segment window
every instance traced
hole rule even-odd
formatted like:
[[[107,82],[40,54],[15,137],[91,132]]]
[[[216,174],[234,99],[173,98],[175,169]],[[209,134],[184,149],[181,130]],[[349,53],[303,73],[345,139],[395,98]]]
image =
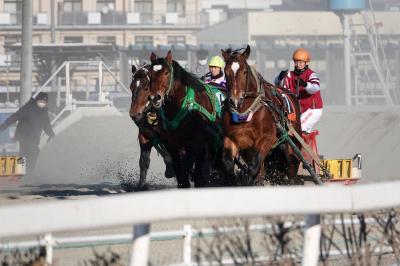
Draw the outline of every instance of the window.
[[[64,43],[83,43],[83,37],[81,36],[65,36],[64,39]]]
[[[109,11],[113,11],[115,6],[115,0],[97,0],[97,11],[101,12],[106,13]]]
[[[8,13],[10,13],[11,20],[11,24],[21,24],[22,22],[21,9],[22,11],[22,0],[4,0],[4,11]]]
[[[116,37],[114,36],[98,36],[97,39],[97,43],[110,44],[115,44],[116,42]]]
[[[4,45],[9,45],[17,43],[21,43],[21,35],[10,35],[6,34],[4,37]]]
[[[185,15],[185,0],[167,0],[167,12],[178,13],[180,17]]]
[[[63,11],[66,12],[78,12],[82,11],[82,0],[64,0],[63,7]]]
[[[153,36],[135,36],[135,44],[140,45],[153,45]]]
[[[186,39],[185,36],[168,36],[167,39],[167,41],[169,45],[180,44],[184,44],[186,43]]]
[[[153,10],[153,1],[151,0],[136,0],[135,3],[135,11],[141,13],[151,13]]]

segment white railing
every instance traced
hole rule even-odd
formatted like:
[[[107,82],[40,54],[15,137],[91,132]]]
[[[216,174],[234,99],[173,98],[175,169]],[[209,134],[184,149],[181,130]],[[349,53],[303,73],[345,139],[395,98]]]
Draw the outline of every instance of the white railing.
[[[52,261],[53,248],[61,249],[70,248],[92,247],[96,246],[130,244],[132,241],[132,233],[124,233],[122,234],[115,234],[66,237],[57,237],[50,234],[46,234],[41,238],[36,240],[0,243],[0,250],[6,251],[27,250],[41,246],[46,247],[46,260],[51,265]],[[229,234],[241,232],[246,232],[244,226],[237,226],[231,227],[227,226],[215,228],[202,228],[200,229],[194,228],[189,224],[185,224],[181,230],[175,230],[152,232],[150,234],[150,241],[183,240],[182,251],[183,256],[182,259],[183,265],[193,265],[192,256],[192,239],[202,237],[213,237],[222,233]],[[275,228],[273,224],[265,223],[267,224],[252,224],[246,229],[252,232],[260,232],[271,231]],[[359,224],[359,220],[347,219],[336,219],[330,222],[325,221],[325,224],[344,225],[350,225]],[[285,222],[283,226],[286,230],[295,225],[293,222]],[[366,224],[373,224],[377,222],[374,219],[368,218],[364,220]],[[298,222],[298,225],[305,226],[305,222]],[[335,250],[330,250],[329,253],[334,254]],[[339,254],[346,254],[344,250]]]
[[[33,97],[36,97],[38,93],[42,91],[49,85],[51,81],[55,79],[59,73],[63,70],[65,71],[65,99],[63,99],[65,103],[64,107],[58,112],[51,122],[53,124],[57,121],[63,116],[65,112],[74,111],[78,105],[112,105],[111,101],[106,99],[105,90],[103,84],[103,79],[104,73],[108,73],[112,78],[122,89],[125,92],[129,95],[131,94],[130,90],[126,87],[104,62],[100,61],[65,61],[48,79],[42,86],[37,89]],[[73,98],[72,92],[71,81],[71,66],[92,66],[97,68],[98,76],[98,83],[97,85],[98,95],[96,100],[77,101],[77,100]],[[58,85],[57,103],[57,107],[60,107],[61,101],[61,89]]]
[[[147,265],[147,254],[149,237],[146,228],[149,222],[177,219],[256,216],[298,214],[314,214],[348,212],[353,212],[396,207],[400,206],[400,181],[396,182],[378,183],[348,187],[338,186],[306,187],[281,187],[259,188],[255,187],[241,188],[207,189],[160,191],[110,196],[101,198],[58,202],[33,203],[0,207],[0,239],[28,235],[41,235],[66,231],[101,228],[134,224],[141,224],[145,226],[135,226],[135,232],[132,250],[131,265]],[[303,265],[316,265],[319,249],[315,250],[315,239],[321,234],[314,227],[304,233],[310,232],[313,238],[305,237],[305,249],[311,244],[309,248],[312,252],[303,256]],[[312,222],[312,226],[319,225]]]

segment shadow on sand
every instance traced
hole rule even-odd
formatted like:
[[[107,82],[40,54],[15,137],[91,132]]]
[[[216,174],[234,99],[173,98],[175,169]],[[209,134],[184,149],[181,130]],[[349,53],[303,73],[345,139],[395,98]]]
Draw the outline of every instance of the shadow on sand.
[[[62,200],[72,198],[70,197],[89,196],[102,196],[132,192],[140,192],[144,190],[136,190],[134,186],[130,191],[125,190],[120,184],[110,183],[98,183],[96,184],[33,184],[16,186],[8,188],[0,188],[0,197],[2,193],[8,200],[17,200],[24,196],[30,196],[44,198],[49,198]],[[165,185],[158,185],[154,184],[148,187],[148,191],[167,189],[172,187]]]

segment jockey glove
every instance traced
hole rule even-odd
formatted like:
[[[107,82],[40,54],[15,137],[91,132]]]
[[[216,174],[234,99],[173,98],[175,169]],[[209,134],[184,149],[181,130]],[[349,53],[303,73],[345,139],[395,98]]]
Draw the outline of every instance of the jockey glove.
[[[303,87],[307,87],[307,82],[300,78],[298,78],[299,85]]]
[[[278,80],[281,81],[285,78],[286,75],[288,70],[285,70],[281,71],[278,77]]]

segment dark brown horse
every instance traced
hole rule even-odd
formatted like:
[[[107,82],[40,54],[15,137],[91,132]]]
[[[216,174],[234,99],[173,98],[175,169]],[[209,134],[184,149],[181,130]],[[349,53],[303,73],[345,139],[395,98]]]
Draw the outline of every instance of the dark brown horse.
[[[250,185],[255,183],[259,184],[263,183],[267,156],[273,151],[279,153],[278,157],[284,164],[285,174],[290,178],[296,178],[299,161],[292,148],[285,139],[281,129],[287,130],[287,121],[283,115],[285,112],[282,97],[272,85],[264,81],[254,68],[248,65],[247,60],[250,54],[250,46],[242,52],[227,50],[222,50],[223,57],[226,62],[225,71],[229,93],[228,97],[227,110],[224,114],[222,126],[224,139],[223,164],[226,171],[236,177],[236,183]],[[294,103],[295,122],[290,121],[297,132],[301,133],[299,105],[294,95],[287,91],[286,94],[289,100]],[[242,169],[240,178],[235,170],[235,165],[239,165]],[[295,139],[296,145],[300,145]]]
[[[147,172],[149,167],[151,150],[158,138],[156,122],[154,115],[154,113],[148,100],[150,93],[150,79],[148,73],[150,65],[145,65],[137,69],[136,67],[132,65],[132,75],[133,73],[132,81],[130,85],[131,93],[132,91],[131,106],[129,112],[132,119],[138,127],[139,131],[138,136],[140,147],[140,158],[139,162],[140,172],[140,178],[137,187],[140,191],[148,188],[146,181]],[[174,176],[174,174],[170,157],[166,152],[159,150],[163,157],[166,167],[165,175],[168,179]]]
[[[159,110],[159,126],[161,138],[172,158],[178,183],[178,188],[185,188],[190,187],[189,174],[194,167],[193,179],[195,187],[202,187],[209,184],[210,166],[209,159],[211,156],[217,136],[214,130],[215,122],[217,119],[217,100],[215,94],[210,91],[210,87],[199,80],[193,75],[184,70],[177,62],[172,59],[172,53],[170,51],[165,58],[157,58],[154,53],[151,56],[152,67],[150,71],[151,85],[150,99],[153,106]]]

